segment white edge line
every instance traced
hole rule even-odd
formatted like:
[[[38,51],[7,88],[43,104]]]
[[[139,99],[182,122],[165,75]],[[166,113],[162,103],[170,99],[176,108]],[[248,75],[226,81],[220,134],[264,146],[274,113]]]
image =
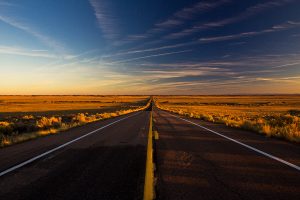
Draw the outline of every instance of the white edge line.
[[[300,167],[296,165],[282,159],[265,152],[264,152],[249,145],[248,145],[236,140],[222,134],[205,127],[193,122],[186,119],[184,119],[175,115],[168,113],[171,115],[175,117],[190,123],[202,128],[215,134],[227,139],[231,141],[247,148],[265,156],[272,159],[282,163],[299,171],[300,171]]]
[[[6,174],[24,166],[37,160],[47,155],[73,143],[94,133],[112,125],[116,123],[124,120],[130,117],[132,117],[138,114],[139,114],[139,112],[137,113],[115,121],[102,127],[88,133],[72,140],[57,147],[47,151],[41,154],[23,162],[19,164],[9,168],[5,170],[0,173],[0,177]]]

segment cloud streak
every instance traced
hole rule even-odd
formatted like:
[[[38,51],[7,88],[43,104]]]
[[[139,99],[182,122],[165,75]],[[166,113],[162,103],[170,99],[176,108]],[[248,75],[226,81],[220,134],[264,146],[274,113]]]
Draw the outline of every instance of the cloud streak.
[[[21,48],[12,47],[4,46],[0,46],[0,54],[15,55],[26,56],[33,57],[50,58],[57,58],[57,56],[56,55],[47,53],[47,51],[43,50],[32,50]]]
[[[190,28],[179,31],[181,32],[172,33],[163,37],[163,39],[178,39],[187,36],[191,35],[198,32],[212,28],[216,28],[231,24],[236,23],[249,18],[256,15],[256,14],[261,13],[269,9],[277,7],[283,6],[294,1],[295,0],[275,0],[277,1],[272,1],[264,3],[260,3],[255,5],[248,8],[243,12],[236,16],[217,21],[205,23],[199,23],[195,25]]]
[[[295,62],[297,63],[290,63],[277,66],[271,68],[277,69],[275,68],[284,68],[290,66],[295,66],[300,65],[300,62]]]
[[[106,39],[113,40],[119,37],[119,35],[116,26],[116,21],[113,17],[109,11],[108,5],[108,2],[104,0],[89,0],[90,3],[93,9],[95,17],[96,17],[97,21],[99,27],[103,33],[103,34]]]
[[[231,0],[218,0],[216,1],[202,1],[198,2],[191,6],[187,7],[184,8],[178,11],[168,18],[158,23],[154,24],[154,27],[147,31],[143,34],[137,35],[129,35],[127,39],[129,41],[135,41],[145,39],[152,37],[158,33],[160,33],[166,31],[184,24],[188,21],[193,19],[194,17],[214,9],[223,5],[231,2]]]
[[[208,61],[186,62],[162,63],[143,63],[138,65],[137,71],[129,72],[131,74],[138,74],[136,75],[144,80],[162,82],[170,81],[172,82],[180,80],[184,80],[185,77],[197,77],[202,80],[202,83],[213,81],[215,78],[218,83],[228,79],[229,80],[248,79],[250,78],[257,81],[259,77],[281,77],[283,73],[286,74],[294,70],[290,68],[284,68],[290,66],[296,66],[300,64],[299,58],[299,54],[287,54],[285,55],[262,55],[250,57],[246,57],[226,59],[221,59]],[[165,80],[172,78],[182,78],[180,79]],[[294,73],[292,73],[294,78],[298,75]],[[276,66],[280,65],[280,67]]]
[[[241,38],[253,37],[254,36],[270,33],[281,31],[298,27],[300,26],[300,22],[288,21],[288,22],[272,26],[270,28],[259,31],[252,31],[234,34],[221,36],[210,37],[206,37],[200,38],[197,40],[169,45],[162,46],[153,48],[143,49],[133,50],[129,51],[125,51],[114,54],[103,56],[106,57],[110,57],[124,55],[130,54],[134,54],[146,52],[150,52],[163,50],[168,49],[174,49],[206,43],[215,42],[233,40]],[[228,45],[241,45],[247,43],[243,41],[243,42],[232,43]]]
[[[165,53],[155,54],[144,56],[138,57],[127,59],[116,61],[108,63],[106,64],[117,64],[129,62],[139,60],[155,57],[167,56],[168,55],[179,54],[193,51],[191,50],[185,50],[181,51],[169,52]]]
[[[214,28],[222,27],[226,25],[233,24],[244,20],[270,9],[283,6],[290,3],[294,2],[296,0],[276,0],[271,2],[260,3],[253,6],[249,7],[243,12],[235,16],[225,19],[213,22],[201,23],[196,25],[191,28],[185,29],[179,32],[172,33],[164,36],[159,39],[144,43],[143,46],[148,44],[158,44],[164,42],[168,40],[177,39],[187,36],[189,36],[200,31],[209,29]],[[187,20],[191,19],[196,12],[201,10],[206,11],[210,10],[227,3],[229,3],[232,1],[226,1],[205,2],[201,2],[197,3],[193,6],[185,8],[178,12],[174,14],[168,19],[160,23],[155,24],[155,28],[151,29],[147,34],[131,36],[136,40],[148,38],[153,35],[157,32],[161,32],[162,30],[166,30],[184,23],[186,19]],[[128,54],[134,53],[138,53],[144,51],[152,51],[159,50],[160,47],[156,48],[151,48],[142,50],[128,51]],[[252,35],[258,35],[258,33],[252,33],[248,32],[234,37],[247,37],[247,34]],[[187,42],[179,46],[186,46],[193,45],[197,44],[197,40],[192,42]],[[168,45],[167,48],[173,48],[172,45]],[[282,27],[278,26],[278,29],[283,29]],[[277,29],[274,26],[273,29]],[[231,39],[228,36],[227,39]]]
[[[198,15],[218,7],[226,3],[228,3],[232,1],[230,0],[220,0],[218,1],[202,1],[197,3],[190,7],[183,8],[183,9],[177,12],[172,16],[168,19],[162,22],[155,24],[155,27],[158,28],[163,29],[170,28],[183,24],[188,20],[193,19],[195,15]]]
[[[274,26],[268,29],[263,30],[259,31],[246,32],[235,34],[222,36],[212,37],[201,38],[198,40],[202,43],[207,43],[223,41],[232,40],[242,38],[255,36],[263,34],[269,33],[286,30],[292,28],[298,27],[300,26],[300,22],[287,21],[286,23]]]
[[[65,52],[65,48],[62,44],[47,36],[40,33],[29,26],[14,19],[0,14],[0,21],[1,21],[25,32],[31,35],[40,41],[47,46],[59,52]]]
[[[187,45],[184,43],[182,44],[168,45],[155,48],[144,49],[138,50],[125,51],[113,54],[101,56],[104,58],[119,56],[133,54],[135,54],[149,52],[164,50],[168,49],[177,48]]]

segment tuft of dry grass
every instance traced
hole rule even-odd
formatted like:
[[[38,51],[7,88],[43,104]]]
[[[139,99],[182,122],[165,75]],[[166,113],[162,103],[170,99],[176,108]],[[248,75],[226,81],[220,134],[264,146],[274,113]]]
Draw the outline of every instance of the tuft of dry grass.
[[[110,118],[142,110],[149,106],[150,102],[149,98],[143,98],[136,96],[132,97],[126,96],[128,99],[114,96],[110,97],[102,97],[107,101],[113,101],[114,103],[109,105],[106,109],[99,109],[98,112],[80,112],[76,113],[70,112],[66,112],[65,114],[55,113],[55,115],[50,115],[47,112],[43,113],[43,110],[39,110],[38,114],[34,115],[26,112],[24,114],[20,113],[17,114],[13,113],[12,115],[6,114],[4,118],[0,119],[0,146],[6,146],[17,143],[36,138],[42,136],[53,134],[55,134],[73,127],[79,126],[96,121]],[[35,103],[36,99],[33,99],[31,103],[37,106]],[[121,98],[123,102],[127,102],[124,104],[120,104],[119,102]],[[77,97],[73,97],[73,101],[77,101]],[[69,97],[62,96],[63,100]],[[73,109],[78,110],[74,106]],[[80,97],[80,99],[87,97]],[[35,106],[34,109],[38,109]],[[129,101],[136,100],[133,102]]]
[[[170,111],[175,113],[216,123],[226,124],[227,126],[249,130],[263,134],[269,137],[277,137],[296,142],[300,142],[300,96],[294,95],[288,96],[159,96],[155,98],[156,106],[164,110]]]

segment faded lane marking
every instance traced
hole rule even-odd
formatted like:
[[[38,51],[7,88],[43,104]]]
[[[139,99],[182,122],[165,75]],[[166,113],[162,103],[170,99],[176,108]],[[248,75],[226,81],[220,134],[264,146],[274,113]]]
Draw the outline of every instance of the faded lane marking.
[[[277,161],[295,169],[299,171],[300,171],[300,167],[296,165],[282,159],[260,150],[249,145],[243,143],[234,139],[217,132],[203,126],[193,122],[186,119],[184,119],[175,115],[168,113],[169,114],[172,116],[182,120],[190,123],[206,130],[231,141],[238,144],[251,150],[262,155]]]

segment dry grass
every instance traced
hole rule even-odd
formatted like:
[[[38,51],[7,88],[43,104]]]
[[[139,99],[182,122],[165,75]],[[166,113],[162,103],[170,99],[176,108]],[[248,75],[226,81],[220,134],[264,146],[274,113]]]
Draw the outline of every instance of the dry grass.
[[[286,139],[290,141],[300,142],[300,96],[293,95],[281,96],[160,96],[156,97],[156,105],[162,109],[187,116],[201,119],[212,122],[225,124],[231,127],[241,128],[254,131],[268,136],[272,136]]]
[[[43,115],[66,114],[75,114],[81,112],[92,112],[96,113],[100,110],[106,111],[111,108],[113,109],[116,107],[122,108],[122,107],[126,108],[131,105],[134,106],[144,103],[148,96],[30,96],[0,96],[0,119],[8,115],[12,116],[16,116],[24,114],[31,114],[36,115],[42,113]]]
[[[0,96],[0,111],[2,112],[0,115],[0,146],[5,146],[43,136],[51,134],[55,134],[73,127],[80,126],[92,122],[122,115],[141,110],[149,106],[149,97],[145,96]],[[21,105],[24,105],[23,110]]]

